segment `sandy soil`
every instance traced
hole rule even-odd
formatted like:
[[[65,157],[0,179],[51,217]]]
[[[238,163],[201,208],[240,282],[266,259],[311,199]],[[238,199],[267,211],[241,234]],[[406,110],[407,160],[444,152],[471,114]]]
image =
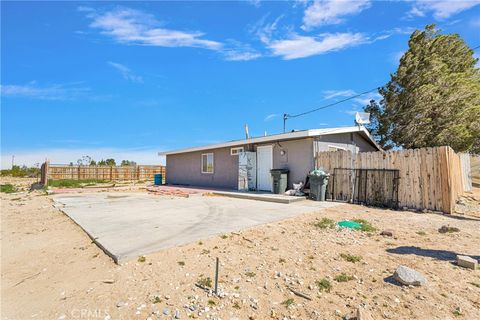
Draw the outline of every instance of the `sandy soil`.
[[[177,311],[181,319],[192,317],[204,319],[339,319],[362,306],[376,319],[480,319],[480,272],[457,267],[452,262],[458,252],[480,258],[480,219],[466,215],[449,216],[367,208],[361,206],[345,205],[300,217],[208,239],[146,256],[144,262],[133,261],[121,266],[116,265],[67,217],[55,208],[51,200],[40,191],[1,195],[1,281],[1,319],[171,319]],[[324,217],[332,219],[359,218],[368,220],[380,231],[386,228],[394,229],[395,238],[381,236],[376,232],[370,235],[365,232],[317,228],[312,223]],[[392,283],[390,277],[400,263],[424,273],[428,283],[422,287],[408,288]],[[220,287],[223,298],[211,296],[194,285],[201,277],[213,277],[216,256],[220,259]],[[330,292],[320,292],[316,281],[327,278],[332,286]],[[339,256],[342,252],[362,256],[361,262],[348,262]],[[459,228],[461,232],[442,234],[437,231],[443,224]],[[354,277],[349,282],[338,282],[332,279],[343,272]],[[311,301],[291,294],[287,286],[311,297]],[[281,302],[292,302],[288,307]]]

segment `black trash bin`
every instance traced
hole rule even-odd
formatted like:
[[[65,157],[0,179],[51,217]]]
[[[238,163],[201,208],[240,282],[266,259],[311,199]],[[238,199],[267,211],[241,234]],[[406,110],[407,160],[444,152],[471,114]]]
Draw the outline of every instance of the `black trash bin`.
[[[310,188],[309,198],[316,201],[325,201],[326,197],[326,189],[328,182],[329,178],[329,174],[325,173],[321,174],[309,174]]]
[[[282,194],[286,191],[288,183],[288,176],[289,170],[287,169],[273,169],[270,171],[273,179],[273,193],[278,194]]]

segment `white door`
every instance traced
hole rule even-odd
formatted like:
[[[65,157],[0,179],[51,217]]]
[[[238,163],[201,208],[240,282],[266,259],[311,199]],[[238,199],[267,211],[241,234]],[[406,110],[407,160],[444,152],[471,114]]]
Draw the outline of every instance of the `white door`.
[[[273,167],[273,157],[272,153],[273,149],[271,145],[267,146],[261,146],[257,147],[257,189],[263,191],[272,191],[272,179],[270,171]]]

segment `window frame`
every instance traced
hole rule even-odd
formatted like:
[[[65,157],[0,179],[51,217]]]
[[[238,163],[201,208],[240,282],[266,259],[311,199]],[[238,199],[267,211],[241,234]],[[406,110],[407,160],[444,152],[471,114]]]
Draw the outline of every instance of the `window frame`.
[[[244,148],[243,146],[241,147],[234,147],[230,149],[230,155],[232,156],[239,155],[240,152],[244,152]],[[235,151],[237,151],[236,153],[232,153]]]
[[[215,162],[214,157],[214,153],[212,152],[208,153],[202,153],[201,156],[201,173],[204,174],[213,174],[214,172],[214,164]],[[212,163],[212,170],[211,172],[209,171],[204,171],[204,156],[206,156],[207,164],[207,170],[208,170],[208,161],[209,155],[211,155]]]

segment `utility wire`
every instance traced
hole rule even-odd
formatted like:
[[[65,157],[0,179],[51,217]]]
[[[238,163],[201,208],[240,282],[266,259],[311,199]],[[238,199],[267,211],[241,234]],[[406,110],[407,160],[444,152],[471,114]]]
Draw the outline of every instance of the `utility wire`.
[[[341,100],[324,106],[320,107],[301,113],[295,115],[285,114],[284,113],[284,118],[288,119],[289,118],[294,118],[298,117],[315,112],[319,110],[327,108],[344,102],[352,99],[357,98],[363,95],[380,89],[380,87],[376,87],[374,88],[369,90],[350,97]]]
[[[294,118],[302,116],[308,114],[337,105],[344,102],[357,98],[363,95],[380,89],[382,87],[376,87],[374,88],[369,90],[350,97],[341,100],[327,105],[323,106],[307,111],[298,114],[292,115],[286,113],[285,112],[283,116],[284,128],[284,133],[286,128],[286,120],[291,119],[289,118]],[[477,46],[472,48],[473,51],[479,48],[480,48],[480,45]]]
[[[339,104],[353,99],[363,95],[380,89],[382,87],[377,87],[358,94],[339,101],[320,107],[301,113],[296,115],[284,114],[284,119],[294,118],[302,116],[308,114]],[[476,49],[480,48],[480,45],[477,46],[472,48],[472,50],[476,50]]]

